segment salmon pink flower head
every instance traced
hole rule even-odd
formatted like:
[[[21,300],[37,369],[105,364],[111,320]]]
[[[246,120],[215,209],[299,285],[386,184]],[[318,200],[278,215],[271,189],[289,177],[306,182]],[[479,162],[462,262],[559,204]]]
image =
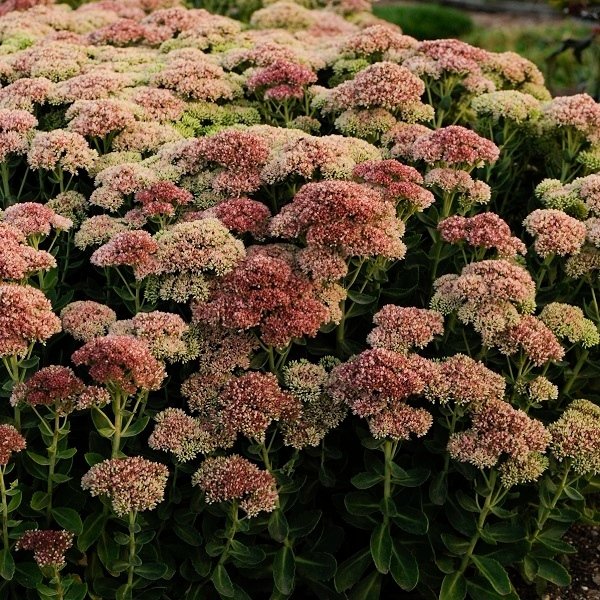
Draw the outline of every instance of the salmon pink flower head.
[[[69,121],[68,129],[86,137],[103,137],[109,134],[123,130],[135,123],[133,106],[121,100],[107,99],[99,99],[97,100],[78,100],[71,105],[66,112],[65,117]]]
[[[336,249],[344,258],[352,256],[382,256],[392,259],[402,259],[407,249],[401,239],[404,232],[404,224],[396,216],[395,207],[384,200],[379,192],[364,185],[352,182],[334,181],[325,181],[304,185],[295,196],[293,202],[284,207],[271,221],[271,234],[294,239],[302,236],[308,244]]]
[[[371,433],[375,438],[408,439],[412,433],[420,437],[426,434],[433,422],[432,416],[428,411],[408,405],[406,401],[409,397],[422,394],[431,375],[433,366],[429,361],[415,354],[406,356],[389,350],[376,348],[366,351],[333,369],[327,391],[335,399],[346,403],[351,409],[353,413],[367,419]]]
[[[414,168],[403,164],[393,159],[376,161],[366,161],[356,166],[353,172],[354,177],[381,190],[384,200],[389,201],[398,207],[406,204],[421,213],[434,202],[433,194],[422,187],[424,182],[421,174]]]
[[[47,205],[31,202],[23,202],[8,207],[4,212],[3,217],[4,221],[19,229],[26,237],[35,236],[48,236],[53,228],[58,231],[64,231],[70,229],[73,224],[71,220],[56,213]]]
[[[251,92],[262,92],[265,100],[280,102],[291,99],[301,99],[304,95],[307,86],[317,82],[317,76],[310,68],[284,59],[279,59],[268,65],[253,72],[247,80],[246,85]]]
[[[438,226],[442,239],[450,244],[457,244],[464,242],[477,248],[494,249],[500,257],[511,258],[518,254],[526,254],[526,246],[520,239],[512,235],[508,224],[496,214],[488,212],[479,214],[472,217],[464,217],[455,215],[441,221]]]
[[[534,248],[537,254],[545,258],[551,255],[565,256],[578,253],[585,241],[587,232],[585,224],[561,211],[553,209],[536,209],[526,217],[523,223],[528,233],[536,237]]]
[[[600,104],[586,93],[554,98],[544,106],[542,119],[546,126],[560,132],[564,129],[571,129],[579,133],[588,141],[593,144],[600,142]]]
[[[16,406],[22,403],[32,406],[50,406],[57,414],[67,415],[76,410],[84,410],[96,406],[103,406],[111,400],[107,390],[94,386],[88,386],[74,374],[70,368],[57,365],[52,365],[37,371],[27,382],[15,384],[10,401],[12,406]]]
[[[481,71],[481,65],[489,58],[489,53],[485,50],[478,48],[456,39],[442,39],[440,40],[429,40],[421,42],[418,49],[424,56],[434,61],[442,71],[466,75],[471,74],[479,74]]]
[[[270,373],[251,372],[238,377],[230,379],[223,387],[219,399],[221,406],[220,414],[225,426],[233,432],[264,442],[267,429],[272,421],[283,419],[291,420],[299,414],[300,408],[298,401],[291,395],[280,388],[276,377]]]
[[[600,408],[595,404],[587,400],[579,399],[570,403],[558,420],[549,426],[551,437],[551,451],[559,462],[569,461],[572,469],[579,475],[590,476],[600,472]]]
[[[52,92],[52,100],[64,103],[85,100],[97,100],[109,97],[124,88],[129,82],[130,78],[125,74],[99,68],[89,72],[71,78],[63,82],[58,83],[54,88]]]
[[[114,267],[127,266],[132,268],[136,279],[141,280],[156,269],[157,262],[154,256],[158,250],[158,244],[147,231],[135,230],[115,234],[110,240],[95,251],[89,260],[93,265],[101,267]]]
[[[170,216],[174,214],[178,208],[189,204],[193,199],[193,195],[188,191],[180,187],[169,181],[159,181],[135,193],[135,200],[141,204],[143,214],[150,216],[154,216],[165,215]]]
[[[342,46],[342,52],[345,54],[372,59],[379,59],[383,58],[384,53],[391,51],[398,51],[415,48],[419,44],[415,39],[403,34],[388,24],[379,23],[367,27],[348,37]]]
[[[89,147],[84,137],[77,133],[61,129],[56,129],[48,132],[38,132],[33,139],[27,157],[28,165],[34,170],[42,170],[53,171],[57,169],[61,169],[73,175],[77,175],[80,170],[87,170],[91,169],[98,153]]]
[[[335,306],[327,304],[326,294],[333,288],[329,284],[313,282],[301,271],[297,262],[297,248],[285,245],[250,246],[247,257],[239,263],[233,271],[223,277],[213,289],[207,301],[194,303],[192,307],[194,320],[239,330],[246,330],[257,327],[263,343],[279,347],[287,346],[295,337],[315,336],[322,325],[339,318],[339,297]]]
[[[508,355],[513,354],[521,350],[534,365],[541,366],[550,361],[559,361],[563,358],[565,351],[555,334],[540,319],[530,315],[523,315],[518,323],[509,327],[499,334],[495,342],[501,352]]]
[[[390,62],[382,62],[374,64],[359,72],[354,79],[344,82],[327,92],[324,107],[324,112],[339,112],[353,108],[382,108],[408,120],[429,120],[433,115],[433,111],[428,112],[420,99],[425,90],[424,83],[403,66]],[[410,116],[418,115],[416,119]]]
[[[131,100],[143,110],[145,117],[148,121],[156,120],[160,122],[171,121],[177,121],[182,115],[186,107],[186,103],[169,90],[149,87],[138,87],[132,92]]]
[[[382,144],[387,147],[390,147],[389,154],[394,158],[402,158],[412,160],[412,148],[416,140],[432,132],[429,128],[420,124],[398,123],[382,135]]]
[[[490,400],[481,406],[473,415],[471,429],[452,435],[448,445],[448,451],[453,459],[463,462],[468,462],[482,469],[496,465],[501,458],[511,458],[524,460],[533,452],[544,452],[550,441],[550,435],[541,422],[528,416],[525,412],[514,408],[507,402],[503,400]]]
[[[120,335],[131,335],[145,342],[154,356],[159,360],[165,360],[169,362],[188,361],[195,357],[196,351],[190,333],[189,325],[177,314],[160,311],[153,311],[149,312],[139,312],[130,319],[112,323],[108,333]]]
[[[248,233],[257,239],[263,239],[267,236],[271,213],[269,208],[261,202],[244,197],[225,199],[215,206],[208,209],[202,213],[202,217],[216,217],[232,232],[239,235]]]
[[[465,168],[472,168],[494,163],[499,158],[499,149],[494,143],[472,131],[461,126],[452,125],[431,132],[418,138],[412,146],[412,160],[420,160],[430,165]]]
[[[255,465],[237,454],[229,456],[213,457],[206,459],[192,478],[192,484],[197,486],[204,492],[207,504],[232,501],[237,501],[250,518],[256,516],[261,512],[272,512],[278,504],[278,496],[275,479],[269,472],[260,469]]]
[[[373,322],[377,325],[367,337],[367,343],[375,348],[382,348],[396,352],[405,353],[414,348],[423,348],[431,342],[435,336],[443,334],[444,328],[443,316],[436,311],[411,307],[402,307],[389,304],[384,306],[373,316]]]
[[[20,229],[0,221],[0,278],[7,280],[23,280],[37,272],[51,269],[56,267],[56,260],[51,254],[28,245],[25,236]]]
[[[444,194],[458,194],[458,206],[463,212],[472,209],[474,204],[487,204],[491,198],[491,188],[485,182],[473,179],[471,175],[466,171],[460,169],[450,168],[433,168],[426,173],[425,178],[425,186],[432,188],[437,189]]]
[[[490,370],[482,363],[462,354],[457,354],[437,363],[432,377],[428,383],[425,395],[429,400],[444,403],[452,403],[465,406],[472,410],[477,409],[490,400],[503,400],[507,383],[503,376]]]
[[[72,547],[74,534],[64,530],[59,531],[49,530],[27,530],[23,534],[14,547],[18,550],[30,550],[34,552],[34,559],[36,563],[40,568],[49,567],[60,569],[64,567],[66,563],[65,556],[66,552]]]
[[[108,335],[104,337],[95,338],[73,353],[72,360],[76,366],[86,366],[92,379],[99,383],[112,387],[131,395],[139,391],[154,391],[159,390],[166,375],[163,365],[151,353],[147,345],[142,341],[132,336]]]
[[[0,285],[0,356],[7,356],[11,355],[24,356],[30,345],[36,342],[44,342],[61,330],[60,320],[54,313],[50,302],[41,291],[30,286],[9,283]]]
[[[0,465],[4,466],[8,464],[12,453],[19,452],[26,448],[26,439],[18,432],[16,428],[8,424],[0,424]]]
[[[29,140],[38,122],[34,116],[25,110],[18,110],[4,109],[0,108],[0,162],[4,162],[8,156],[12,154],[17,155],[26,154],[29,144]]]
[[[156,415],[154,419],[156,423],[155,427],[148,440],[148,445],[153,449],[171,452],[178,461],[184,462],[194,459],[199,453],[207,450],[205,440],[207,435],[201,426],[199,420],[186,414],[183,410],[176,408],[167,408]]]
[[[21,78],[0,89],[0,107],[6,109],[17,109],[30,112],[34,110],[36,105],[44,104],[53,90],[54,84],[48,79],[44,77],[37,77],[33,78]]]
[[[90,491],[92,496],[106,496],[111,502],[112,508],[117,516],[123,516],[129,513],[154,509],[164,499],[164,493],[169,473],[165,465],[145,459],[139,456],[105,460],[94,465],[83,477],[81,481],[82,489]]]
[[[61,311],[60,316],[62,323],[63,330],[69,334],[75,339],[80,341],[87,342],[97,337],[105,336],[111,324],[116,321],[116,313],[109,307],[103,304],[92,301],[76,301],[66,305]]]

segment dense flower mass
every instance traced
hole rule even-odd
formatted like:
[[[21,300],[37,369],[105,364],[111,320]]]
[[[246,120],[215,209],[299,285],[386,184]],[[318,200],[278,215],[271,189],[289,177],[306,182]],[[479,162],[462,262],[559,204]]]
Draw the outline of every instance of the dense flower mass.
[[[206,459],[193,477],[193,483],[199,487],[205,493],[207,504],[235,500],[239,501],[241,507],[249,517],[254,517],[260,512],[273,512],[278,502],[278,495],[275,480],[271,474],[262,470],[239,455],[234,454],[228,457],[215,457]]]
[[[159,389],[165,376],[164,367],[151,353],[147,345],[142,341],[132,336],[126,335],[108,335],[104,337],[97,337],[88,342],[81,348],[73,353],[72,358],[73,363],[78,366],[84,365],[88,368],[90,376],[99,383],[113,386],[129,394],[135,393],[138,389],[147,391]]]
[[[35,561],[40,568],[47,567],[54,567],[60,569],[65,565],[65,554],[72,546],[74,537],[73,533],[63,530],[59,531],[49,530],[26,530],[17,542],[15,546],[17,550],[29,550],[34,552],[34,557]]]
[[[546,257],[553,254],[561,256],[575,254],[579,252],[586,238],[586,228],[583,223],[559,210],[551,209],[539,209],[534,211],[525,219],[524,224],[528,232],[536,238],[534,247],[539,256]]]
[[[25,439],[12,425],[2,424],[0,427],[0,465],[7,465],[13,452],[20,452],[26,448],[26,443]]]
[[[117,319],[115,311],[106,305],[91,301],[75,301],[65,306],[61,311],[60,316],[63,330],[71,335],[77,340],[87,342],[97,337],[101,337],[107,334],[109,328]]]
[[[31,343],[44,342],[61,330],[60,320],[53,312],[50,302],[41,291],[30,286],[13,284],[0,284],[0,356],[17,355],[25,355]]]
[[[168,476],[167,466],[136,456],[127,458],[106,460],[94,465],[84,476],[81,481],[82,488],[89,491],[94,496],[105,496],[110,500],[114,512],[119,516],[132,512],[151,510],[155,508],[163,499]]]

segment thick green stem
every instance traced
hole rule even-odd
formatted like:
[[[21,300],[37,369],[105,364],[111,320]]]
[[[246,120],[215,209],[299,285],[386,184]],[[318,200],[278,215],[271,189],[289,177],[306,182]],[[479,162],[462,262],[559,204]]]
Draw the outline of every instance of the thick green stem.
[[[583,349],[569,379],[563,388],[562,392],[565,396],[569,393],[572,386],[578,378],[579,373],[587,361],[589,354],[589,349]]]
[[[394,452],[394,443],[387,439],[384,443],[384,488],[383,492],[384,496],[384,504],[387,508],[387,501],[391,499],[392,485],[391,486],[392,464]],[[384,516],[384,523],[389,523],[389,517],[386,509],[386,513]]]
[[[568,485],[568,478],[570,471],[570,463],[566,460],[563,467],[563,473],[556,490],[549,505],[541,504],[538,512],[538,516],[535,530],[529,537],[530,544],[533,544],[543,529],[550,515],[555,508],[563,494],[565,489]]]
[[[56,412],[54,420],[54,426],[52,443],[48,450],[48,455],[49,463],[47,483],[47,491],[48,501],[46,511],[46,516],[47,526],[51,525],[52,515],[52,504],[53,482],[55,471],[58,446],[58,441],[60,433],[60,415]]]
[[[55,584],[56,598],[58,600],[64,600],[64,591],[65,591],[63,587],[59,569],[56,565],[53,569],[54,569],[53,579]]]
[[[239,521],[238,514],[238,505],[237,501],[233,501],[231,507],[230,521],[228,524],[226,535],[226,543],[223,551],[221,555],[219,561],[220,566],[225,563],[228,557],[230,547],[235,535],[237,531],[237,526]]]
[[[483,528],[486,520],[497,499],[496,497],[495,490],[497,478],[497,472],[492,470],[489,481],[489,492],[485,499],[484,505],[481,510],[477,524],[477,529],[475,533],[472,537],[467,550],[461,562],[458,573],[463,574],[468,567],[477,544],[480,539]]]
[[[128,571],[128,579],[127,584],[131,587],[133,583],[134,570],[135,564],[136,548],[135,533],[136,511],[130,511],[128,520],[129,536],[129,547],[128,560],[129,564]]]
[[[3,540],[4,548],[6,551],[9,547],[8,526],[8,506],[5,482],[4,478],[6,466],[2,466],[0,469],[0,488],[2,507],[2,522]]]
[[[120,450],[123,421],[123,401],[122,403],[123,396],[121,392],[116,392],[113,398],[112,405],[114,416],[114,431],[112,441],[112,458],[118,457]]]

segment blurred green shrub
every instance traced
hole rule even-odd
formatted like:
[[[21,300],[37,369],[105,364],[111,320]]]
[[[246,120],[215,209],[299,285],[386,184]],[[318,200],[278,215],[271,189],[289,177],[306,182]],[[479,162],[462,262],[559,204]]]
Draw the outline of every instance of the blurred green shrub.
[[[462,37],[473,30],[474,24],[470,16],[462,11],[433,4],[425,5],[395,5],[373,6],[373,12],[377,16],[400,26],[405,33],[418,39],[435,39],[455,37]]]

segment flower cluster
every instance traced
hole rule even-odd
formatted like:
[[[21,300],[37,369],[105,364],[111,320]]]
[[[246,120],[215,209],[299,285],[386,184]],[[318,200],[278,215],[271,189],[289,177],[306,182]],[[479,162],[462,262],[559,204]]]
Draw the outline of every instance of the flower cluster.
[[[116,515],[121,516],[131,512],[152,510],[162,501],[169,473],[167,467],[159,463],[153,462],[138,456],[106,460],[96,464],[84,475],[81,481],[82,488],[89,491],[94,496],[106,496],[111,502],[112,508]]]
[[[0,465],[4,466],[8,464],[12,453],[19,452],[26,448],[26,443],[25,439],[17,430],[14,426],[6,424],[0,424]]]
[[[59,531],[49,530],[26,530],[17,542],[15,548],[18,550],[29,550],[34,552],[34,560],[40,568],[47,567],[52,567],[60,569],[65,566],[66,562],[65,557],[66,552],[72,547],[74,537],[73,533],[63,530]]]
[[[276,482],[271,474],[262,470],[239,455],[234,454],[227,457],[214,457],[206,459],[194,475],[192,481],[205,493],[207,504],[230,501],[237,501],[250,518],[261,512],[272,512],[277,505],[278,501]]]

